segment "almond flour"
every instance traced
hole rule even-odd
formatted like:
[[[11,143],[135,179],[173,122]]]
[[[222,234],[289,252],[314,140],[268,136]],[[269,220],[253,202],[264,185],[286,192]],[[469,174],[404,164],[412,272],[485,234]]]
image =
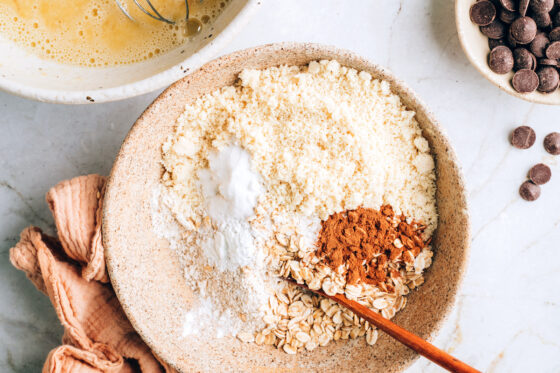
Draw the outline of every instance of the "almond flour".
[[[390,287],[383,283],[347,282],[346,276],[322,264],[315,253],[321,223],[331,215],[359,208],[378,210],[384,205],[390,205],[396,214],[422,223],[421,236],[427,243],[437,226],[434,161],[413,112],[407,109],[385,81],[373,79],[370,74],[345,67],[334,61],[319,61],[303,67],[283,66],[260,70],[244,70],[235,84],[201,97],[187,107],[178,120],[175,132],[162,147],[164,171],[161,188],[154,197],[154,226],[161,236],[167,235],[181,258],[186,280],[201,301],[214,328],[221,328],[222,333],[213,334],[237,336],[243,342],[274,346],[290,354],[323,346],[334,340],[364,337],[367,343],[374,345],[378,332],[366,322],[327,299],[321,299],[279,279],[288,276],[315,289],[322,289],[329,294],[342,293],[389,318],[406,305],[406,294],[423,282],[422,271],[431,264],[432,251],[429,246],[419,246],[410,259],[395,255]],[[218,261],[208,261],[209,239],[214,240],[220,228],[219,219],[212,213],[208,198],[224,198],[226,204],[238,198],[245,199],[245,188],[232,184],[230,190],[209,194],[202,186],[216,155],[236,145],[249,155],[250,170],[258,175],[262,188],[251,215],[245,214],[244,220],[255,250],[245,250],[232,244],[221,257],[226,258],[230,249],[248,258],[237,258],[241,266],[235,268],[221,267]],[[185,325],[194,325],[203,313],[195,307],[186,312]],[[411,245],[395,240],[392,245],[397,249]],[[207,332],[198,329],[193,332],[202,338]],[[205,298],[215,302],[208,306]]]

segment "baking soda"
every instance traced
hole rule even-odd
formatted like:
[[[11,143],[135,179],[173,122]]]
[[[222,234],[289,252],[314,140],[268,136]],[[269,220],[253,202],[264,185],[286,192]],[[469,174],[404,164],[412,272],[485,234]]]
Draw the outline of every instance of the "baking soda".
[[[231,145],[211,153],[208,158],[209,167],[198,172],[199,181],[205,200],[206,209],[216,228],[215,234],[202,240],[202,247],[210,265],[214,266],[221,271],[235,269],[242,266],[254,265],[255,261],[262,261],[262,256],[255,247],[253,233],[248,220],[254,213],[253,211],[259,195],[263,192],[262,182],[260,176],[251,170],[249,154],[239,146]]]

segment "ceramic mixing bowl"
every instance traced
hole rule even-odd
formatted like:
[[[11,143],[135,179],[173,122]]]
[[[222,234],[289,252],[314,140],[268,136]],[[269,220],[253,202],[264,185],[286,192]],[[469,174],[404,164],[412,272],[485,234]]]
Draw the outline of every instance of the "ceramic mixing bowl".
[[[210,62],[166,90],[144,113],[130,131],[118,155],[108,182],[103,215],[103,233],[108,269],[112,283],[125,312],[140,335],[159,356],[182,372],[204,371],[200,361],[212,362],[214,371],[350,371],[397,372],[408,366],[418,355],[381,332],[375,346],[368,346],[363,339],[334,342],[313,351],[289,355],[272,347],[243,343],[234,338],[222,338],[209,343],[200,342],[195,336],[181,338],[183,315],[192,300],[192,293],[183,280],[182,272],[176,255],[167,242],[158,238],[152,231],[150,200],[153,188],[157,186],[162,174],[161,145],[173,130],[177,118],[183,111],[186,104],[205,94],[234,83],[239,72],[246,68],[262,69],[282,64],[303,65],[314,60],[335,59],[344,65],[371,73],[373,77],[387,80],[408,108],[417,112],[416,117],[432,149],[437,169],[437,205],[439,212],[439,227],[435,235],[435,253],[432,266],[426,272],[424,285],[409,294],[407,307],[393,319],[396,323],[429,340],[436,334],[452,307],[466,266],[469,246],[469,221],[464,186],[455,155],[440,127],[416,94],[386,70],[350,52],[322,45],[289,43],[263,46],[234,53]]]
[[[18,95],[37,100],[49,102],[74,104],[111,101],[127,98],[163,88],[199,67],[215,55],[246,24],[258,5],[258,0],[235,0],[230,2],[220,15],[198,35],[181,46],[162,55],[135,64],[104,68],[92,68],[61,64],[54,61],[41,59],[31,54],[0,36],[0,89]]]
[[[455,7],[456,25],[460,42],[467,57],[473,66],[488,80],[501,89],[509,94],[527,101],[537,103],[553,105],[560,105],[560,89],[548,94],[536,91],[528,94],[523,94],[514,90],[511,83],[513,72],[503,75],[494,73],[488,66],[488,57],[489,53],[488,38],[481,33],[478,26],[473,23],[470,19],[469,11],[471,7],[477,0],[456,0]]]

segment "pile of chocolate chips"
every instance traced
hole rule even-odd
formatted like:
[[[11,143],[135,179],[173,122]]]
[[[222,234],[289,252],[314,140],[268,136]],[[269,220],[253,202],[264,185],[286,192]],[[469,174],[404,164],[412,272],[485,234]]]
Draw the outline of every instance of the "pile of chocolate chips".
[[[551,171],[549,167],[543,163],[539,163],[532,167],[528,173],[528,179],[520,186],[519,191],[520,196],[525,200],[530,201],[534,201],[540,197],[541,191],[540,185],[547,183],[551,178]],[[528,149],[535,143],[536,137],[535,131],[530,126],[520,126],[513,131],[511,137],[511,144],[518,149]],[[545,150],[552,155],[560,155],[560,133],[554,132],[546,136],[543,143]]]
[[[560,81],[560,76],[558,72],[560,53],[560,0],[479,0],[470,7],[470,17],[472,22],[479,26],[482,33],[489,38],[488,43],[490,50],[488,64],[491,70],[498,74],[507,74],[513,70],[515,73],[512,79],[512,86],[518,93],[529,93],[537,90],[543,93],[552,93],[558,88]]]

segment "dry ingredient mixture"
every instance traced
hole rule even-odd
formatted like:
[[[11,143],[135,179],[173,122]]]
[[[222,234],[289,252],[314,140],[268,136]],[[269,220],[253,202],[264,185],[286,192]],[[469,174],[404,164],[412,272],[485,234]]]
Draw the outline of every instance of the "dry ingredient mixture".
[[[109,66],[132,63],[142,61],[175,48],[190,37],[200,32],[202,28],[220,13],[230,0],[219,0],[189,1],[190,17],[188,22],[184,22],[185,14],[185,0],[150,0],[155,8],[167,18],[177,22],[174,26],[152,19],[146,15],[135,5],[133,0],[119,0],[137,22],[130,21],[120,10],[114,0],[0,0],[0,36],[17,43],[41,58],[52,59],[62,63],[90,66]],[[143,6],[148,7],[143,0],[138,0]]]
[[[154,230],[169,241],[178,253],[185,271],[185,279],[198,298],[186,309],[183,335],[196,334],[200,338],[235,336],[245,342],[272,345],[290,354],[302,349],[312,350],[335,340],[365,336],[367,343],[374,344],[378,335],[375,328],[330,300],[318,297],[280,279],[288,276],[315,289],[321,288],[328,294],[342,293],[389,318],[406,305],[406,294],[423,282],[422,271],[431,264],[430,238],[437,226],[434,161],[413,112],[407,109],[385,81],[373,79],[370,74],[342,66],[336,61],[319,61],[303,67],[283,66],[260,70],[244,70],[235,84],[204,96],[187,106],[179,119],[174,133],[162,147],[164,171],[161,187],[155,190],[152,202]]]

